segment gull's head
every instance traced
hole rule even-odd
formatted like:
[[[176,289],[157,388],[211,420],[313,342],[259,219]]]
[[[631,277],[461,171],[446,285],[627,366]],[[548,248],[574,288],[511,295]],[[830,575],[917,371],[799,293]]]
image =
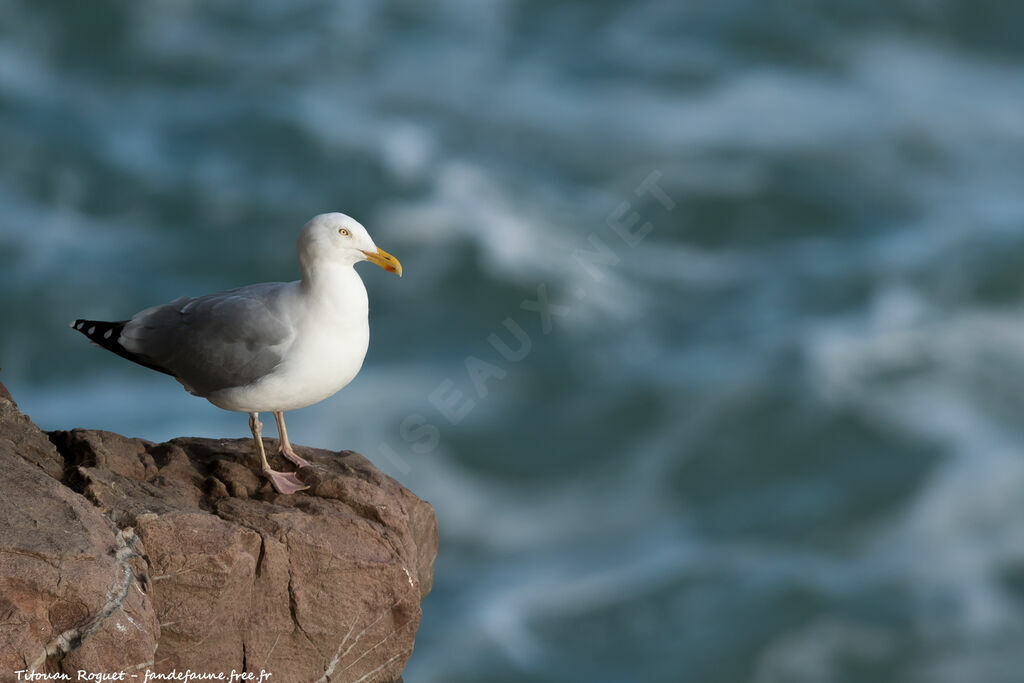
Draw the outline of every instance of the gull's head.
[[[397,259],[376,246],[366,229],[356,220],[342,213],[326,213],[314,217],[304,226],[298,241],[298,250],[300,261],[305,267],[320,262],[330,262],[346,265],[353,265],[360,261],[370,261],[390,272],[402,275],[402,266]]]

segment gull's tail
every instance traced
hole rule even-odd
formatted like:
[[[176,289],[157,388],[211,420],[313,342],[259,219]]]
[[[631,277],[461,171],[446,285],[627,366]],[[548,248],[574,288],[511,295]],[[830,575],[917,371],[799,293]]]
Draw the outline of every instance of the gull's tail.
[[[169,371],[150,362],[141,356],[130,351],[122,346],[119,341],[121,333],[128,320],[113,322],[78,319],[74,321],[70,326],[84,335],[93,343],[120,356],[145,367],[170,375]]]

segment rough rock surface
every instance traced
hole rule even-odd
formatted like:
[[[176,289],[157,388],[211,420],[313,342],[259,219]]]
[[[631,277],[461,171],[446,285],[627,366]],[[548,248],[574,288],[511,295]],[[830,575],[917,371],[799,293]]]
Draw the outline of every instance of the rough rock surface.
[[[313,466],[298,473],[311,489],[289,497],[277,494],[258,474],[251,440],[177,439],[160,445],[107,432],[79,430],[44,434],[20,411],[0,385],[0,681],[17,680],[17,670],[67,674],[75,681],[80,671],[144,676],[144,672],[236,672],[272,673],[269,683],[325,681],[397,681],[412,649],[421,613],[420,601],[430,590],[438,533],[432,507],[377,470],[361,455],[295,447]],[[267,438],[268,453],[277,444]]]

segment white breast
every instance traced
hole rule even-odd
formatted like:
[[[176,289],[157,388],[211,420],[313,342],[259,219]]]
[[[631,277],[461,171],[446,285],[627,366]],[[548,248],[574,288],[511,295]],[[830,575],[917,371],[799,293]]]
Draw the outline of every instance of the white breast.
[[[295,339],[286,352],[282,363],[271,373],[248,385],[221,390],[206,397],[213,404],[228,410],[248,412],[288,411],[312,405],[329,397],[350,383],[360,370],[368,348],[369,336],[368,305],[365,287],[354,269],[348,268],[339,277],[316,290],[297,289],[298,300],[291,308],[294,312]]]

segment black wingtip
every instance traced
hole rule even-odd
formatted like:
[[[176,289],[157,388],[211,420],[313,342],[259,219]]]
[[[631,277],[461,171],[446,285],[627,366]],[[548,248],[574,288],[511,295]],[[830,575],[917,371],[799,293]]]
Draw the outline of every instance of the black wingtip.
[[[79,319],[70,324],[72,328],[78,331],[97,344],[112,351],[123,350],[118,341],[122,329],[127,321],[111,322]]]
[[[116,322],[79,319],[71,323],[71,328],[81,333],[95,344],[126,359],[143,366],[173,376],[171,372],[124,348],[119,341],[123,328],[129,321],[125,320]]]

